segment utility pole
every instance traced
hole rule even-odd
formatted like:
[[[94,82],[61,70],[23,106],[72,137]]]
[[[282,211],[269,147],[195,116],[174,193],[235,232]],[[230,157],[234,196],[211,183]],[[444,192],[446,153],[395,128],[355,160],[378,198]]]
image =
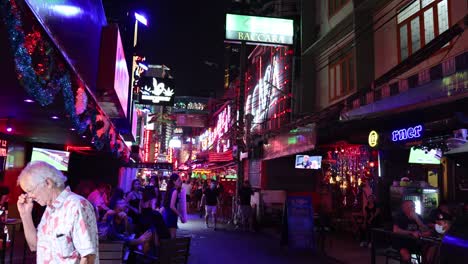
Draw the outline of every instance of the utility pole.
[[[239,86],[238,107],[238,118],[237,123],[238,127],[237,138],[237,153],[236,158],[238,163],[237,166],[237,179],[236,198],[238,198],[239,193],[239,189],[240,189],[244,180],[244,169],[243,164],[241,158],[241,153],[244,149],[240,146],[243,146],[243,133],[249,133],[249,131],[244,131],[244,115],[245,93],[245,85],[246,51],[246,42],[242,40],[241,44],[240,57],[240,74],[239,78],[240,82]],[[248,150],[249,145],[246,149]]]

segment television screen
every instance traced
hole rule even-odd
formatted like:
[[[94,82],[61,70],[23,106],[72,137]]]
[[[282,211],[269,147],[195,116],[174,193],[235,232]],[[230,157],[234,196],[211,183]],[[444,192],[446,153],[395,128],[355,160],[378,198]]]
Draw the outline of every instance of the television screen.
[[[319,169],[321,168],[321,164],[322,158],[321,156],[298,155],[296,155],[295,168],[300,169]]]
[[[441,156],[442,155],[441,150],[437,149],[425,150],[419,149],[415,149],[413,146],[410,151],[409,159],[409,163],[430,164],[440,164],[440,160]]]
[[[53,166],[59,170],[63,171],[67,171],[68,169],[69,157],[70,153],[66,151],[49,149],[41,148],[36,148],[34,147],[32,151],[31,162],[34,161],[43,161]]]

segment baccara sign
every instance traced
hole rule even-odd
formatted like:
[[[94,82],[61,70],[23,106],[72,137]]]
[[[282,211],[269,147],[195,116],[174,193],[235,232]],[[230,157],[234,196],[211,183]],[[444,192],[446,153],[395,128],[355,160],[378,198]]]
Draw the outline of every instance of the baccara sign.
[[[293,20],[276,18],[265,17],[247,16],[243,15],[227,14],[226,17],[226,39],[233,40],[237,40],[251,42],[256,42],[289,45],[293,44],[294,31]]]

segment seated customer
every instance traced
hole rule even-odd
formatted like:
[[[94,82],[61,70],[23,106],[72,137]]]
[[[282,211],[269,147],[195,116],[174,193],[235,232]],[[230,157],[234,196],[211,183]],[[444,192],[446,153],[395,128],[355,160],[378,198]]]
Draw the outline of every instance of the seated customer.
[[[402,203],[401,207],[402,211],[396,218],[393,225],[393,232],[400,234],[412,236],[418,238],[422,236],[427,236],[431,233],[428,229],[423,222],[422,218],[415,211],[415,205],[413,201],[407,200]],[[422,251],[416,244],[418,243],[413,243],[409,240],[401,239],[397,239],[395,242],[395,246],[399,249],[401,257],[401,261],[404,263],[411,263],[411,252]]]
[[[434,227],[438,218],[440,217],[438,216],[442,214],[446,217],[444,218],[452,218],[452,214],[451,213],[447,202],[445,201],[441,201],[439,204],[438,208],[432,211],[429,217],[429,221],[428,226],[430,227]]]
[[[107,185],[103,183],[100,183],[96,189],[94,191],[89,194],[87,198],[92,205],[98,210],[99,216],[98,218],[102,217],[109,208],[107,205],[108,201],[107,199],[107,195],[106,191]]]

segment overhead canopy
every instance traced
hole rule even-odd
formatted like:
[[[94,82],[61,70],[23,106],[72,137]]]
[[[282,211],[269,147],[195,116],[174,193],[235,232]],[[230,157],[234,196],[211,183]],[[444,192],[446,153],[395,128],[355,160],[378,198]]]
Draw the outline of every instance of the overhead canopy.
[[[455,148],[449,151],[444,153],[444,155],[450,155],[466,153],[468,154],[468,143],[466,143],[461,146],[457,148]]]

